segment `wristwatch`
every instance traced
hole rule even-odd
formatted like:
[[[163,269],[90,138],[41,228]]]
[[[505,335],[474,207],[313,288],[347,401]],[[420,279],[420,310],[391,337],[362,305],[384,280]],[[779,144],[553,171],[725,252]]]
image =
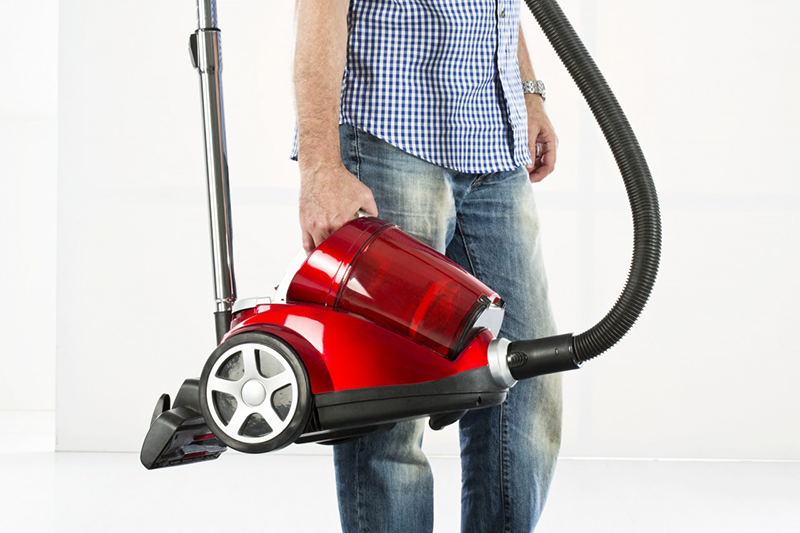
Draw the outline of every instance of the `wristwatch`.
[[[545,86],[543,81],[539,80],[527,80],[522,82],[523,90],[523,94],[539,94],[544,102],[546,99],[546,91]]]

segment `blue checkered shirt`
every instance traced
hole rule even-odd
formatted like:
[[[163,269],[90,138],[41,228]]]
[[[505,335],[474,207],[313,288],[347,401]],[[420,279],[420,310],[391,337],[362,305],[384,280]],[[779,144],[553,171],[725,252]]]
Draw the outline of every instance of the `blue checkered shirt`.
[[[348,50],[342,88],[339,121],[364,130],[411,154],[438,165],[462,172],[483,173],[510,170],[531,162],[527,141],[527,116],[517,57],[520,2],[515,0],[353,0],[348,17]],[[297,156],[297,138],[295,134],[292,158]]]

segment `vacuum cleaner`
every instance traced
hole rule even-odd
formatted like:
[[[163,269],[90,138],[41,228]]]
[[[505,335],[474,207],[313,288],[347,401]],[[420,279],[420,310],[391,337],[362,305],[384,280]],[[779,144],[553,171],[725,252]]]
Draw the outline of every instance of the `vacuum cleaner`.
[[[431,428],[438,429],[457,421],[469,410],[499,405],[518,380],[575,369],[609,349],[627,333],[643,309],[655,283],[661,248],[661,224],[656,190],[639,144],[613,93],[555,0],[525,0],[587,101],[612,150],[624,180],[633,215],[634,247],[629,277],[617,302],[603,319],[584,333],[513,342],[497,337],[503,320],[503,297],[439,253],[403,232],[397,225],[372,217],[359,217],[340,228],[308,255],[300,253],[271,298],[237,299],[233,265],[231,212],[222,97],[220,39],[215,0],[197,0],[198,28],[189,41],[191,61],[200,74],[216,307],[215,322],[218,346],[208,358],[198,379],[185,379],[173,403],[166,393],[159,398],[140,454],[142,465],[151,469],[217,459],[228,447],[247,453],[267,453],[298,442],[332,444],[393,427],[399,421],[428,417]]]

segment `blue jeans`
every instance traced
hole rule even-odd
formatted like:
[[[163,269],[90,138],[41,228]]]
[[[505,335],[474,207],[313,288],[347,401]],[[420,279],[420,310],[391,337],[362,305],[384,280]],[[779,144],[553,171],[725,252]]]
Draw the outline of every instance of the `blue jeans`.
[[[428,163],[350,125],[340,126],[341,156],[346,167],[372,190],[381,218],[388,220],[449,257],[498,292],[506,302],[506,316],[499,336],[512,340],[556,335],[538,237],[538,218],[526,169],[487,174],[463,174]],[[460,422],[462,474],[462,531],[480,533],[533,531],[544,505],[560,447],[561,423],[561,376],[549,375],[518,382],[501,406],[470,411]],[[421,449],[425,419],[401,423],[389,432],[363,437],[333,447],[342,529],[347,533],[420,533],[433,531],[433,479],[429,464]]]

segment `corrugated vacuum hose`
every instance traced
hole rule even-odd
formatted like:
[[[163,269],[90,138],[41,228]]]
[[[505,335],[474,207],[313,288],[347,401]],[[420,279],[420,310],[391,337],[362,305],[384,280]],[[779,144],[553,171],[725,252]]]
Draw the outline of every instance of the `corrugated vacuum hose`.
[[[634,133],[618,102],[603,76],[558,4],[555,0],[525,0],[528,6],[589,105],[612,151],[623,178],[633,215],[634,241],[633,256],[629,275],[622,293],[609,313],[597,324],[585,332],[574,336],[570,334],[536,340],[512,342],[507,349],[510,373],[517,379],[578,368],[582,363],[595,357],[609,349],[625,335],[640,315],[650,295],[657,276],[661,247],[661,222],[657,194],[647,163]]]

